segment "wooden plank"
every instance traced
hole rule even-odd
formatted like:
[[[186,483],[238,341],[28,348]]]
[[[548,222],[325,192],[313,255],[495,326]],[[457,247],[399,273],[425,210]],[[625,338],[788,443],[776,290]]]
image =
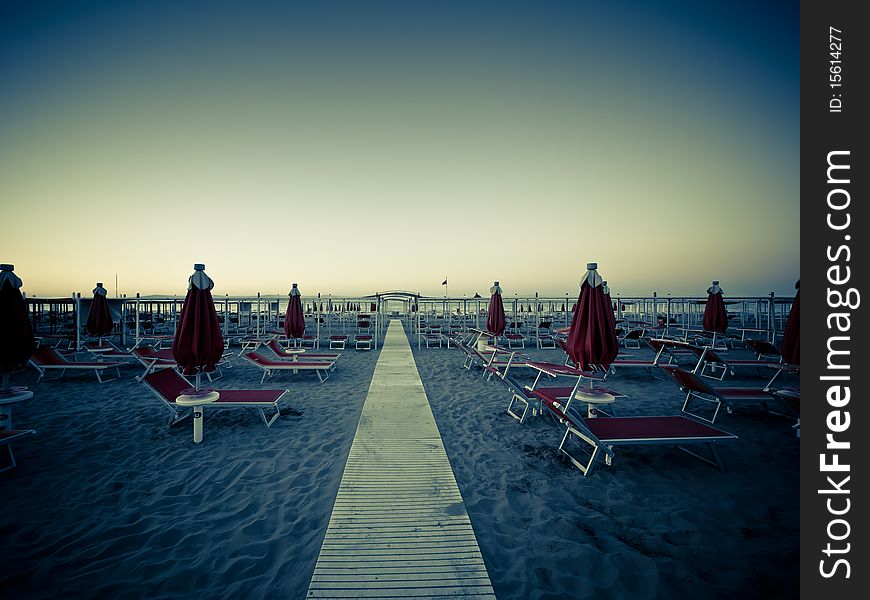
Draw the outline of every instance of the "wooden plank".
[[[495,599],[491,583],[433,416],[407,338],[398,320],[390,322],[344,471],[327,530],[308,590],[308,598],[447,598],[464,597]]]

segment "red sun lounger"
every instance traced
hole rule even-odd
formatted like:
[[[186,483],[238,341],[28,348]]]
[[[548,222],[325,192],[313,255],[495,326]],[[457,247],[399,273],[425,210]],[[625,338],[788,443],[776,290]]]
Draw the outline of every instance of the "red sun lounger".
[[[296,373],[299,371],[315,371],[321,382],[325,381],[329,376],[330,371],[335,368],[335,362],[320,359],[316,360],[300,360],[296,361],[277,359],[271,359],[255,352],[251,352],[243,355],[246,360],[263,370],[262,383],[268,378],[272,377],[275,371],[286,370],[290,370]]]
[[[767,361],[755,359],[725,359],[719,354],[711,348],[705,347],[689,346],[689,348],[697,359],[697,364],[692,372],[705,377],[722,381],[728,372],[733,375],[736,367],[752,367],[758,369],[763,367],[772,368],[777,368],[782,365],[782,361]]]
[[[371,350],[373,347],[373,336],[370,334],[354,334],[355,350]]]
[[[766,358],[776,360],[782,362],[783,358],[781,351],[768,341],[752,339],[745,339],[743,342],[745,346],[755,353],[758,360],[762,360]]]
[[[660,367],[686,395],[681,411],[712,424],[718,416],[720,409],[724,406],[729,414],[733,412],[735,405],[742,403],[753,403],[760,404],[766,407],[768,402],[776,399],[770,391],[764,388],[730,387],[713,387],[709,385],[696,374],[671,365],[660,365]],[[695,401],[700,401],[714,404],[712,418],[699,415],[690,411],[688,406]]]
[[[277,340],[271,340],[265,344],[266,348],[272,351],[276,358],[285,359],[291,358],[300,359],[305,359],[308,363],[313,359],[331,361],[336,361],[339,357],[341,353],[314,353],[306,351],[304,353],[294,352],[289,352],[280,345]]]
[[[104,360],[108,359],[112,361],[117,362],[128,360],[131,361],[136,360],[136,357],[130,352],[123,350],[110,342],[104,340],[102,344],[95,340],[89,340],[83,345],[82,350],[89,353],[92,357]]]
[[[518,393],[514,393],[508,406],[507,412],[522,423],[530,407],[530,400],[533,414],[538,412],[545,398],[557,400],[567,407],[574,400],[587,403],[589,417],[602,411],[602,407],[613,403],[615,399],[628,397],[624,394],[606,387],[598,383],[606,379],[607,374],[598,371],[592,372],[583,371],[567,366],[555,363],[529,362],[523,365],[539,372],[531,386],[527,386]],[[567,377],[574,379],[572,386],[538,386],[542,375],[546,375],[552,378]],[[517,386],[508,384],[509,389]],[[519,407],[522,407],[522,412],[518,414]]]
[[[348,338],[348,335],[342,334],[338,334],[334,335],[331,335],[328,337],[330,349],[345,349]]]
[[[504,378],[512,366],[521,366],[525,365],[527,358],[519,353],[492,345],[488,345],[485,352],[478,349],[476,343],[468,344],[457,340],[453,343],[466,355],[462,366],[468,370],[477,365],[483,367],[483,376],[489,380],[494,375],[500,378]]]
[[[268,429],[280,415],[278,404],[288,390],[216,390],[220,395],[219,399],[208,404],[209,409],[214,408],[224,409],[253,408],[258,414]],[[176,402],[177,397],[182,395],[183,391],[192,388],[192,384],[176,371],[172,369],[164,369],[147,374],[141,381],[171,410],[171,415],[168,423],[170,427],[192,414],[191,407],[179,406]],[[266,409],[274,412],[271,417],[267,418],[265,413]]]
[[[149,345],[144,345],[133,348],[132,353],[141,364],[145,367],[145,371],[136,379],[140,381],[153,371],[177,367],[176,362],[171,349],[156,349]]]
[[[90,370],[94,372],[99,382],[109,381],[102,378],[101,374],[108,369],[114,369],[116,373],[116,379],[120,377],[119,367],[121,363],[113,362],[76,362],[68,360],[57,352],[54,348],[44,346],[37,349],[31,357],[29,362],[39,373],[37,384],[45,377],[48,371],[61,371],[57,379],[62,378],[67,370],[82,371]]]
[[[565,411],[560,404],[549,399],[544,401],[544,405],[554,418],[566,427],[557,451],[566,456],[586,477],[591,472],[597,458],[603,455],[606,464],[610,466],[615,455],[613,448],[622,445],[673,445],[720,470],[725,470],[716,450],[716,444],[737,440],[736,436],[690,418],[681,416],[600,417],[592,419],[585,419],[574,411]],[[709,459],[685,447],[699,444],[706,446],[710,455]],[[586,460],[582,460],[571,451],[569,446],[576,442],[587,454]]]
[[[26,430],[0,429],[0,445],[3,449],[0,453],[0,472],[8,471],[15,467],[16,463],[12,449],[11,443],[36,434],[35,430]]]

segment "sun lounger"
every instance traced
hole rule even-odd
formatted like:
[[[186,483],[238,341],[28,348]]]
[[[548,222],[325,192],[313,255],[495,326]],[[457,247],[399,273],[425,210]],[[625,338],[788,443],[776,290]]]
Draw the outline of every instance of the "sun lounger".
[[[268,378],[272,377],[275,371],[292,370],[295,374],[299,371],[314,371],[321,382],[325,381],[329,376],[330,371],[335,368],[335,362],[322,359],[314,360],[301,360],[295,361],[279,359],[271,359],[261,354],[255,352],[251,352],[243,355],[246,360],[263,370],[262,383]]]
[[[734,345],[730,336],[717,332],[712,332],[700,329],[683,328],[683,341],[688,343],[690,339],[694,340],[697,345],[706,346],[716,349],[727,350],[730,344]]]
[[[540,381],[542,375],[547,375],[552,378],[563,376],[579,378],[585,378],[588,380],[598,380],[602,381],[606,379],[608,373],[602,370],[597,369],[593,371],[584,371],[569,365],[565,365],[540,361],[525,361],[521,366],[529,368],[537,371],[535,379],[530,389],[535,389]]]
[[[632,348],[639,349],[641,346],[640,341],[645,333],[645,329],[630,329],[621,336],[618,341],[622,343],[625,348]]]
[[[522,334],[516,333],[504,333],[503,336],[506,339],[508,348],[511,349],[525,349],[525,338]]]
[[[658,338],[643,338],[648,347],[654,351],[659,357],[658,364],[669,364],[678,363],[684,359],[692,363],[696,362],[693,352],[688,348],[692,345],[687,342],[677,340]],[[667,363],[662,362],[665,356],[667,356]]]
[[[286,394],[288,390],[216,390],[220,395],[219,399],[207,405],[210,409],[214,408],[225,409],[252,408],[257,412],[268,429],[280,415],[280,410],[277,403]],[[142,379],[147,386],[171,411],[169,427],[192,414],[191,407],[179,406],[176,402],[177,397],[185,390],[192,388],[192,384],[176,371],[172,369],[165,369],[152,372]],[[275,411],[273,415],[267,419],[265,410]]]
[[[132,348],[128,349],[131,351],[135,348],[144,345],[149,345],[160,350],[164,343],[170,342],[174,339],[174,335],[161,335],[151,334],[141,336]]]
[[[587,403],[589,416],[593,416],[606,405],[611,405],[615,399],[628,397],[624,394],[606,387],[600,384],[607,378],[607,373],[601,370],[591,371],[582,371],[570,366],[551,363],[528,361],[521,366],[538,371],[533,384],[523,388],[522,393],[514,394],[508,406],[508,413],[522,423],[530,407],[535,413],[540,409],[542,401],[546,398],[562,401],[567,407],[574,400]],[[540,385],[542,374],[551,378],[568,377],[574,382],[569,386]],[[522,406],[522,413],[516,414],[518,406]],[[532,406],[528,403],[532,399]]]
[[[124,350],[105,340],[101,344],[95,340],[89,340],[83,345],[82,350],[92,355],[92,356],[103,360],[108,359],[115,362],[126,361],[124,360],[135,361],[136,357],[130,352]]]
[[[0,452],[0,473],[10,470],[16,466],[16,463],[12,449],[11,443],[36,434],[35,430],[26,430],[0,429],[0,444],[3,448]]]
[[[507,374],[512,366],[523,366],[528,358],[514,351],[492,345],[487,345],[485,351],[478,349],[477,343],[465,343],[457,340],[456,346],[464,352],[466,356],[463,366],[468,370],[475,366],[481,366],[483,370],[483,376],[489,379],[494,375],[502,379]]]
[[[149,345],[144,345],[133,348],[132,353],[136,358],[145,368],[144,372],[136,379],[141,381],[142,379],[153,371],[162,369],[173,368],[177,366],[174,356],[171,349],[157,349]]]
[[[551,328],[552,323],[548,321],[541,321],[538,325],[534,333],[537,345],[539,349],[551,348],[552,349],[556,348],[555,338],[552,333]]]
[[[348,338],[348,336],[343,334],[338,334],[334,335],[330,335],[328,339],[329,341],[329,349],[345,349]]]
[[[426,345],[426,348],[430,348],[436,346],[439,348],[443,348],[443,337],[441,333],[432,331],[428,331],[423,334],[423,339]]]
[[[312,353],[307,351],[303,353],[293,352],[289,352],[279,344],[277,340],[271,340],[263,346],[271,351],[277,358],[285,359],[289,358],[294,359],[304,359],[309,362],[312,359],[335,361],[340,357],[340,353]]]
[[[119,367],[121,363],[113,362],[77,362],[68,360],[57,352],[54,348],[44,346],[37,349],[30,358],[29,362],[39,373],[37,383],[41,382],[49,371],[60,371],[58,379],[62,378],[67,370],[74,371],[85,371],[90,370],[94,372],[99,382],[110,381],[103,379],[101,374],[108,369],[114,369],[116,373],[116,379],[120,377]]]
[[[722,381],[728,373],[734,374],[735,368],[740,367],[752,367],[757,369],[765,367],[770,368],[776,368],[783,363],[780,361],[767,361],[756,359],[725,359],[710,347],[706,347],[688,346],[688,348],[698,360],[693,372],[702,376]]]
[[[766,407],[768,402],[773,399],[772,393],[767,388],[727,387],[713,387],[709,385],[696,374],[672,365],[661,365],[659,366],[686,395],[682,408],[682,412],[713,424],[719,413],[720,409],[724,406],[729,414],[733,412],[733,408],[739,403],[757,403]],[[689,411],[689,405],[695,401],[700,401],[714,404],[713,416],[708,418]]]
[[[373,336],[370,334],[359,334],[354,334],[355,350],[371,350],[373,347]]]
[[[755,353],[758,360],[771,359],[781,362],[783,361],[783,357],[781,351],[772,344],[766,340],[746,339],[743,342],[745,346]]]
[[[239,357],[248,352],[255,352],[263,345],[267,344],[270,340],[275,340],[277,336],[278,335],[256,336],[247,336],[240,338],[241,349],[238,354]]]
[[[299,338],[299,346],[303,348],[316,348],[318,341],[318,337],[315,335],[306,334]]]
[[[603,455],[606,464],[610,466],[615,455],[613,447],[625,445],[673,445],[693,456],[724,471],[724,467],[717,452],[716,444],[737,440],[736,436],[708,425],[683,416],[600,417],[587,420],[575,412],[564,410],[559,402],[547,399],[542,402],[549,412],[566,427],[557,451],[564,455],[586,476],[592,471],[595,461]],[[586,450],[587,460],[581,460],[568,447],[573,442],[578,442],[580,448]],[[686,447],[691,445],[705,445],[711,457],[702,456]]]

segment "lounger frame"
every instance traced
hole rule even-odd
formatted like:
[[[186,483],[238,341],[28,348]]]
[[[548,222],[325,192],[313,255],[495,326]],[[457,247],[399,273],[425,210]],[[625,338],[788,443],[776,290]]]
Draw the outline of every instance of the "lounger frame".
[[[277,420],[281,413],[278,403],[289,391],[285,390],[272,402],[223,402],[219,400],[205,405],[210,409],[253,408],[258,413],[264,425],[268,428]],[[154,387],[149,382],[145,376],[142,381],[154,395],[158,397],[171,412],[168,422],[168,428],[191,416],[195,407],[184,407],[170,401]],[[265,411],[268,408],[273,408],[276,412],[267,418]],[[243,392],[256,390],[215,390],[219,392],[224,391]],[[179,377],[183,379],[192,387],[191,383],[181,374],[174,372]]]

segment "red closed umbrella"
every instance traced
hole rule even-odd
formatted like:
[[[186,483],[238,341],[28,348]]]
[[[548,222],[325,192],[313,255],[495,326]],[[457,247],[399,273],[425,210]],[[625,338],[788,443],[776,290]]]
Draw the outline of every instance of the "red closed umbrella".
[[[2,390],[9,390],[8,381],[11,371],[24,367],[31,356],[36,347],[31,325],[20,289],[22,282],[14,273],[14,266],[9,264],[1,264],[0,269],[0,372],[3,376]]]
[[[303,338],[305,327],[305,319],[302,311],[301,296],[296,283],[293,283],[289,294],[290,298],[286,313],[284,326],[285,332],[288,338]]]
[[[86,329],[91,336],[102,338],[112,333],[113,323],[107,300],[107,291],[99,281],[93,291],[94,297],[91,305],[86,324]]]
[[[710,332],[724,333],[727,331],[728,321],[723,296],[723,291],[719,286],[719,281],[714,280],[711,287],[707,289],[708,298],[703,317],[703,329]]]
[[[499,286],[499,282],[495,281],[493,286],[490,288],[491,296],[488,312],[487,321],[487,331],[495,336],[500,336],[504,332],[506,323],[505,320],[505,315],[502,298],[502,291]]]
[[[605,296],[602,287],[602,277],[597,273],[597,263],[588,263],[587,272],[580,284],[580,292],[573,316],[573,320],[568,334],[567,349],[569,356],[578,368],[586,370],[598,365],[607,370],[618,354],[618,345],[613,318],[607,314],[611,312],[611,305]]]
[[[204,272],[205,264],[195,264],[193,273],[189,279],[189,288],[180,313],[178,326],[172,346],[173,356],[185,375],[196,374],[196,388],[199,389],[199,380],[202,372],[212,372],[222,356],[224,349],[223,339],[211,293],[214,283]]]
[[[800,280],[795,285],[797,290],[794,301],[790,310],[781,346],[781,353],[785,362],[791,364],[800,365]]]

